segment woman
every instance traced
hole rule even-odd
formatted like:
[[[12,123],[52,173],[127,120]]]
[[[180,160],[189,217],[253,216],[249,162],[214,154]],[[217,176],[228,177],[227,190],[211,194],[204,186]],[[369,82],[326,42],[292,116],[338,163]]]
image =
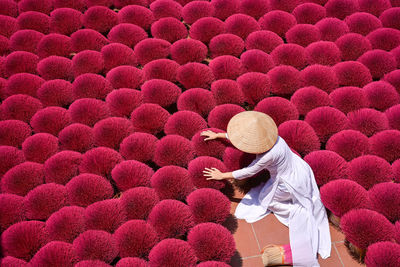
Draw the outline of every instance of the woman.
[[[209,130],[201,133],[202,136],[206,136],[205,141],[220,138],[228,138],[236,148],[247,153],[256,154],[256,159],[247,167],[236,171],[223,173],[215,168],[205,168],[204,173],[208,180],[237,179],[242,179],[250,177],[264,169],[268,169],[271,177],[268,181],[250,190],[240,202],[235,212],[236,217],[251,223],[261,219],[273,212],[279,221],[289,227],[290,245],[282,246],[269,245],[263,249],[263,261],[266,266],[289,264],[296,266],[319,266],[317,259],[317,252],[323,258],[330,257],[331,241],[326,211],[320,199],[319,191],[312,171],[309,165],[293,152],[282,138],[278,136],[277,128],[272,118],[263,113],[254,111],[245,111],[234,116],[229,122],[226,133],[215,133]],[[271,260],[272,256],[278,252],[278,261]]]

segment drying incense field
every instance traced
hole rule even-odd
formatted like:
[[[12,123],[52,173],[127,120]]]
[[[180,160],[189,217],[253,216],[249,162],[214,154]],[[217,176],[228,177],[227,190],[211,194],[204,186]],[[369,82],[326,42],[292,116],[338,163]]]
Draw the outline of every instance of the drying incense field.
[[[231,265],[238,252],[234,236],[237,226],[231,207],[232,196],[268,179],[267,171],[241,182],[207,181],[203,175],[204,167],[215,167],[222,171],[231,171],[248,166],[256,156],[238,151],[226,140],[204,141],[200,133],[207,129],[224,133],[231,116],[246,110],[256,110],[270,115],[276,122],[280,135],[312,168],[331,221],[344,235],[346,244],[359,261],[371,267],[400,266],[400,0],[222,0],[200,1],[178,0],[0,0],[0,204],[1,266],[79,266],[222,267]]]

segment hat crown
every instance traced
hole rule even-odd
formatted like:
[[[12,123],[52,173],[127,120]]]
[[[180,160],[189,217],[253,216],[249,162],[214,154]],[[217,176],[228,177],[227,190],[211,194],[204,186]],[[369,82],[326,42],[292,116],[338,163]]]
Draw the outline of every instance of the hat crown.
[[[252,133],[257,136],[260,135],[265,136],[265,134],[268,130],[267,128],[266,130],[264,123],[262,123],[266,121],[261,118],[257,117],[255,118],[251,118],[247,121],[246,125],[242,125],[245,126],[247,128],[250,133]]]

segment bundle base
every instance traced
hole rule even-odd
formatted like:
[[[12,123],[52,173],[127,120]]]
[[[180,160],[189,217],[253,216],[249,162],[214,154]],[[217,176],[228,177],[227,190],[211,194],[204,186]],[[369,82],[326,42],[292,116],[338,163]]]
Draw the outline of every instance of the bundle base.
[[[335,227],[338,229],[340,229],[340,218],[335,215],[331,212],[327,213],[330,214],[327,216],[329,216],[328,218],[329,220],[333,225]]]
[[[262,253],[262,257],[263,265],[266,266],[291,266],[292,264],[290,247],[289,245],[283,246],[276,245],[272,244],[265,246],[261,252]]]
[[[363,249],[356,246],[350,242],[346,239],[345,240],[345,245],[349,253],[352,257],[353,258],[360,263],[364,264],[365,257],[366,253],[366,249]]]

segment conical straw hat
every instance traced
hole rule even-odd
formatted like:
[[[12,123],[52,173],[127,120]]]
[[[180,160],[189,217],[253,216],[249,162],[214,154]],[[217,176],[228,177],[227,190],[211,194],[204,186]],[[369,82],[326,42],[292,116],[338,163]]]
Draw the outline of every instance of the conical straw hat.
[[[277,140],[278,136],[278,130],[275,123],[271,117],[261,112],[253,111],[245,111],[235,115],[229,122],[227,128],[228,138],[235,147],[244,152],[256,154],[263,153],[271,149]]]

